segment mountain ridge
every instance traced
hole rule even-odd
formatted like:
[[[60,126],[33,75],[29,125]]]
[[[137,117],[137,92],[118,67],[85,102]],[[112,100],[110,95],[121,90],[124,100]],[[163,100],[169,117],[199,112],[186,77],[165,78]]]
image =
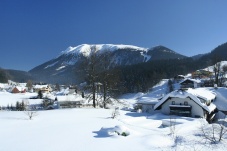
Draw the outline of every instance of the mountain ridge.
[[[83,44],[75,47],[70,46],[65,50],[61,52],[59,56],[36,67],[30,70],[29,72],[41,80],[50,79],[48,80],[58,79],[58,80],[66,76],[69,77],[73,77],[73,70],[77,70],[83,60],[90,57],[91,53],[96,52],[99,56],[105,53],[109,53],[110,62],[109,67],[112,68],[119,66],[123,66],[132,65],[140,63],[147,62],[154,60],[173,59],[177,59],[188,58],[168,48],[163,46],[159,46],[151,48],[147,48],[139,47],[131,45],[126,45],[118,44],[120,45],[108,44]]]
[[[6,72],[7,77],[11,78],[18,77],[16,81],[25,81],[29,79],[33,79],[34,81],[38,81],[52,83],[74,83],[76,79],[84,80],[83,75],[77,75],[76,70],[77,72],[81,64],[81,60],[89,56],[89,52],[84,51],[83,53],[79,53],[79,46],[81,49],[84,45],[89,49],[92,47],[98,47],[100,52],[106,52],[107,48],[112,53],[110,57],[116,58],[111,61],[113,67],[115,65],[122,66],[126,66],[130,65],[143,64],[147,66],[146,62],[149,62],[157,60],[161,60],[165,61],[170,59],[179,59],[185,58],[192,59],[198,64],[204,66],[211,65],[212,61],[212,58],[219,56],[219,60],[227,60],[227,43],[223,43],[215,48],[209,52],[205,54],[196,55],[191,57],[187,57],[176,52],[166,47],[161,45],[150,48],[146,48],[130,45],[126,45],[118,44],[120,45],[108,44],[82,44],[75,47],[70,46],[65,50],[59,53],[56,57],[37,66],[30,70],[25,74],[25,72]],[[1,69],[5,71],[9,69]],[[1,75],[5,75],[3,71]],[[175,57],[171,58],[171,55]],[[183,65],[187,67],[187,64]]]

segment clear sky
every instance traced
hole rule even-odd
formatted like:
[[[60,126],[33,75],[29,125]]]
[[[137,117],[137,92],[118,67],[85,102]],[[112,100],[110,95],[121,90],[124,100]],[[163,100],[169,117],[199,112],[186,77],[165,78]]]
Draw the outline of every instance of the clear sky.
[[[57,56],[69,46],[75,46],[86,43],[89,44],[125,44],[138,46],[148,48],[160,45],[165,46],[181,54],[188,56],[209,52],[220,44],[227,42],[227,0],[0,0],[0,67],[10,69],[14,69],[27,71]]]

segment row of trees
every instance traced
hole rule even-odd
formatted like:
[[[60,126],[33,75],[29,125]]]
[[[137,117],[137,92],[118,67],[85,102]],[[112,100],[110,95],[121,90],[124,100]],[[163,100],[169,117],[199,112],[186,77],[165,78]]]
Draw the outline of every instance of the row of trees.
[[[23,100],[22,102],[17,101],[14,107],[11,103],[11,105],[8,104],[6,107],[2,106],[2,108],[0,105],[0,110],[9,110],[14,111],[14,110],[18,111],[22,111],[26,110],[26,106]]]

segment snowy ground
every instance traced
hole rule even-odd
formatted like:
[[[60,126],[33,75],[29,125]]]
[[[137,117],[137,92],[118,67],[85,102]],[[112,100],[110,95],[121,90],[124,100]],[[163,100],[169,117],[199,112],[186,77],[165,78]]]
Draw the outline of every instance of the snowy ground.
[[[211,150],[212,148],[216,150],[225,150],[225,144],[211,145],[208,143],[206,144],[204,139],[200,135],[199,127],[201,126],[201,119],[198,119],[177,117],[175,121],[177,124],[175,134],[177,137],[177,143],[175,143],[173,138],[170,134],[170,127],[163,127],[161,124],[168,125],[169,121],[169,116],[165,116],[161,114],[149,115],[148,114],[136,113],[125,111],[120,111],[120,116],[116,119],[110,118],[111,110],[101,109],[63,109],[61,110],[39,111],[37,116],[34,117],[33,120],[28,120],[28,117],[23,112],[15,111],[0,111],[0,122],[1,120],[0,129],[0,143],[1,141],[0,150],[3,151],[31,151],[60,151],[64,150],[69,151],[73,151],[77,150],[82,151],[98,150],[103,151],[107,150],[110,151],[129,150],[134,151],[163,150]],[[119,130],[129,133],[128,137],[118,135],[114,132]]]
[[[200,130],[202,119],[198,119],[181,117],[172,117],[172,122],[176,124],[174,132],[175,138],[172,134],[169,126],[170,122],[170,117],[159,113],[154,115],[150,114],[132,112],[120,110],[120,115],[115,119],[110,118],[111,116],[112,110],[100,109],[83,108],[81,109],[63,109],[47,111],[40,111],[36,113],[39,114],[31,120],[29,120],[26,114],[20,111],[0,111],[0,143],[1,141],[0,150],[3,151],[41,151],[60,151],[64,150],[69,151],[73,151],[77,150],[82,151],[98,150],[103,151],[107,150],[110,151],[129,150],[133,151],[164,150],[214,150],[225,150],[226,144],[225,140],[224,142],[217,145],[212,145],[203,138]],[[120,133],[125,132],[129,135],[127,136],[119,136],[115,131]]]
[[[209,131],[211,126],[204,119],[180,117],[176,116],[169,116],[158,113],[151,114],[131,112],[129,111],[120,110],[120,115],[115,119],[110,118],[113,110],[111,109],[76,108],[78,109],[65,109],[42,111],[38,111],[36,116],[31,120],[29,120],[27,115],[21,111],[0,111],[0,151],[76,151],[89,151],[93,150],[102,151],[129,151],[167,151],[171,150],[190,151],[206,151],[215,150],[222,151],[226,150],[227,144],[227,138],[226,134],[222,142],[213,145],[202,136],[201,127],[205,127]],[[146,93],[128,94],[121,97],[120,100],[126,102],[125,105],[130,107],[131,106],[140,99],[159,98],[160,94],[164,94],[165,90],[166,80],[163,80],[160,84],[153,88],[152,93]],[[16,101],[27,100],[37,102],[29,102],[32,103],[40,103],[40,100],[29,100],[28,97],[38,95],[34,93],[18,94],[13,94],[6,92],[0,92],[0,105],[14,105]],[[220,88],[216,90],[212,89],[211,90],[218,94],[217,100],[216,104],[222,106],[227,97],[227,88]],[[116,133],[122,134],[124,131],[128,136],[121,136]],[[175,123],[175,126],[169,126],[174,123]],[[201,125],[205,122],[205,126]]]

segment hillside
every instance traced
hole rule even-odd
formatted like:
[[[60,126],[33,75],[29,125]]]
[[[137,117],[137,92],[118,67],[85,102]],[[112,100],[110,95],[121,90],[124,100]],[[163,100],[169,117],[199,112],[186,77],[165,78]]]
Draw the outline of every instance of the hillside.
[[[27,82],[29,80],[34,80],[33,76],[29,73],[25,71],[16,70],[8,69],[1,69],[0,67],[0,83],[6,83],[9,81],[7,80],[12,80],[18,82]]]
[[[85,44],[74,47],[69,47],[64,51],[61,52],[59,56],[36,67],[29,71],[36,79],[43,81],[47,81],[53,83],[57,82],[62,83],[70,83],[75,82],[77,83],[82,82],[82,75],[75,74],[77,71],[83,69],[80,69],[84,61],[90,57],[92,53],[96,53],[96,54],[101,56],[108,55],[108,62],[106,66],[109,68],[112,68],[133,65],[148,62],[156,60],[173,59],[182,59],[186,57],[175,52],[165,47],[161,46],[155,47],[151,49],[143,48],[135,46],[129,45],[122,45],[104,44],[92,45]],[[99,60],[100,64],[105,63],[101,57]]]

